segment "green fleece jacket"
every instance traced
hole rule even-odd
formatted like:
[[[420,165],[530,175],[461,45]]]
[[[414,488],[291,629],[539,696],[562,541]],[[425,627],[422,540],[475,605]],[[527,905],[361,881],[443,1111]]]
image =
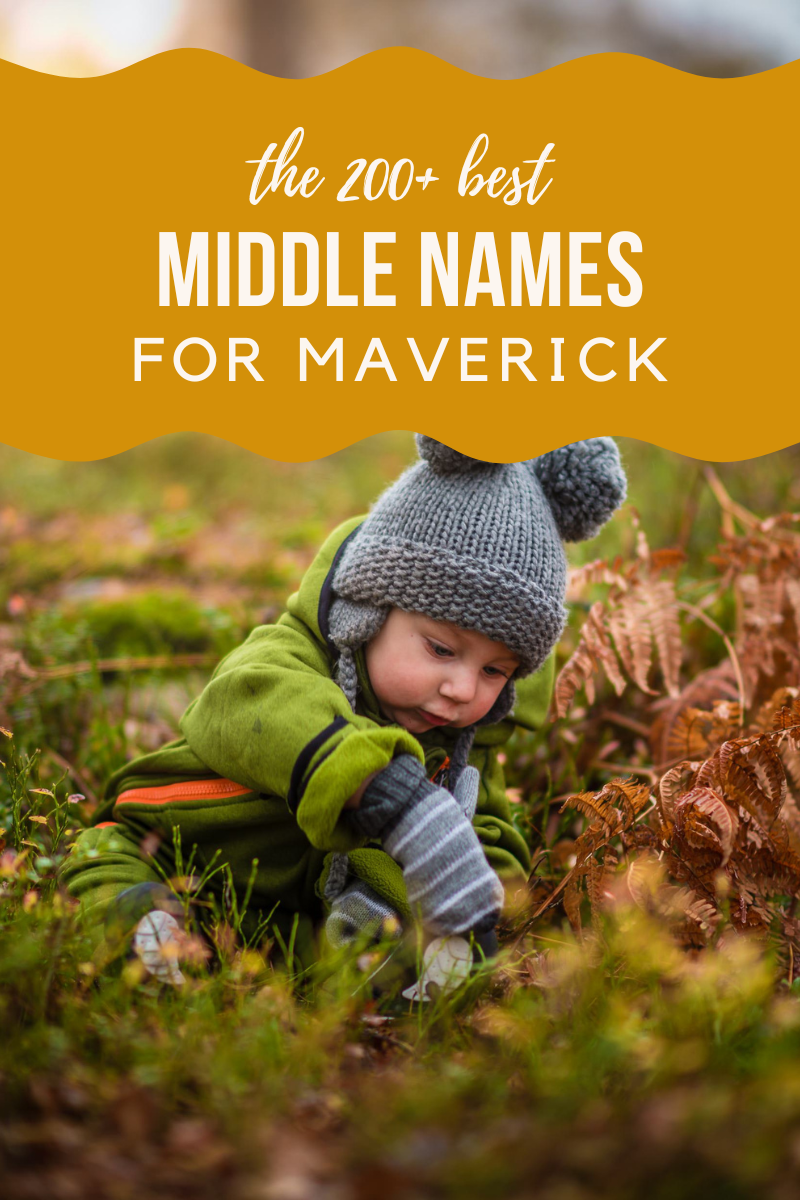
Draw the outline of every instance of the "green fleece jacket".
[[[197,842],[204,860],[218,847],[231,863],[237,883],[246,886],[253,858],[259,861],[253,899],[261,908],[277,904],[292,911],[319,912],[320,880],[329,851],[349,851],[355,868],[403,911],[406,902],[398,890],[398,871],[374,869],[386,856],[382,851],[359,849],[364,843],[343,814],[344,804],[367,776],[385,767],[399,753],[410,753],[423,762],[430,777],[442,766],[459,732],[443,727],[416,737],[381,715],[361,657],[358,664],[361,687],[355,714],[333,678],[337,652],[327,638],[327,618],[332,596],[332,578],[341,552],[364,518],[359,516],[341,525],[328,538],[277,623],[255,628],[246,641],[221,661],[203,692],[187,709],[179,725],[183,738],[126,765],[112,777],[94,823],[120,822],[139,837],[156,827],[163,835],[179,824],[184,851]],[[518,684],[518,700],[511,719],[478,729],[469,761],[479,769],[481,783],[474,826],[492,866],[503,877],[526,877],[531,864],[527,845],[512,823],[498,752],[517,724],[535,729],[545,717],[553,684],[552,656],[536,675]],[[169,804],[151,794],[131,800],[132,791],[221,778],[240,784],[239,795],[204,800],[202,787]]]

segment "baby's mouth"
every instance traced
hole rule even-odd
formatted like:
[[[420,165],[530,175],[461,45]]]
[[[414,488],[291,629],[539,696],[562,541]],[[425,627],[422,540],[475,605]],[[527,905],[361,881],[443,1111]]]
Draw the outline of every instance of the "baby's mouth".
[[[423,709],[418,709],[417,711],[422,719],[428,724],[435,726],[443,726],[451,723],[451,718],[446,718],[438,716]]]

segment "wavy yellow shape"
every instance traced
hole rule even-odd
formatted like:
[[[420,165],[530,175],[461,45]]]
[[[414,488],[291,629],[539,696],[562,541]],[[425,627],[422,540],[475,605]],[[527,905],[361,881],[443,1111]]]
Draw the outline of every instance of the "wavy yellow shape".
[[[607,54],[580,59],[526,79],[498,81],[476,77],[417,50],[380,50],[315,79],[273,79],[208,51],[171,51],[106,76],[80,80],[48,76],[0,61],[4,184],[0,377],[3,441],[41,455],[80,460],[107,456],[170,431],[200,429],[273,458],[298,461],[321,457],[379,430],[420,428],[479,458],[520,459],[574,439],[611,431],[706,459],[753,458],[800,440],[795,359],[798,266],[796,122],[800,61],[750,77],[721,80],[688,75],[634,56]],[[458,194],[457,183],[468,149],[482,132],[490,141],[481,169],[521,167],[553,143],[552,185],[534,205]],[[192,231],[211,233],[210,306],[159,306],[159,231],[176,231],[184,260]],[[527,234],[536,267],[542,235],[561,232],[561,305],[511,305],[511,233]],[[271,193],[255,206],[248,201],[255,165],[271,141],[281,146],[297,125],[306,129],[295,163],[317,167],[327,182],[308,199]],[[415,177],[430,167],[436,182],[411,185],[404,200],[336,201],[350,162],[413,159]],[[237,231],[268,233],[277,251],[276,296],[265,306],[237,307],[235,262]],[[285,307],[281,294],[282,232],[310,233],[321,247],[321,298],[307,306]],[[446,307],[434,282],[432,306],[420,306],[420,234],[459,233],[459,306]],[[642,298],[631,308],[610,304],[607,286],[626,283],[608,259],[609,238],[624,230],[640,237],[643,252],[626,256],[642,280]],[[476,233],[493,232],[504,306],[479,293],[473,307],[464,305]],[[569,306],[568,234],[572,231],[601,233],[582,253],[599,271],[583,277],[583,290],[601,295],[600,307]],[[377,260],[392,263],[392,274],[377,277],[377,292],[397,295],[395,307],[364,306],[363,232],[395,232],[396,243],[378,245]],[[173,368],[173,351],[186,338],[203,338],[215,348],[218,366],[203,382],[187,382]],[[328,231],[341,235],[341,293],[359,297],[356,307],[325,305]],[[231,232],[232,304],[216,306],[216,232]],[[342,338],[342,382],[336,382],[333,355],[324,368],[309,360],[306,383],[299,379],[300,338],[321,351]],[[227,376],[231,338],[257,341],[259,383],[240,365],[235,384]],[[502,379],[502,338],[527,340],[533,382],[514,364]],[[643,365],[629,381],[630,339],[638,355],[659,338],[665,339],[652,356],[666,387]],[[358,370],[373,338],[379,338],[397,381],[380,369]],[[134,338],[164,338],[142,350],[164,361],[142,364],[140,383],[134,380]],[[483,339],[463,352],[487,357],[465,364],[469,374],[487,374],[486,382],[462,381],[461,339]],[[449,338],[433,380],[424,382],[409,337],[428,368],[441,341]],[[186,370],[199,375],[209,358],[196,346],[181,360]],[[617,373],[601,384],[580,370],[580,348],[600,337],[585,359],[593,374]],[[563,381],[554,381],[554,338],[561,338]]]

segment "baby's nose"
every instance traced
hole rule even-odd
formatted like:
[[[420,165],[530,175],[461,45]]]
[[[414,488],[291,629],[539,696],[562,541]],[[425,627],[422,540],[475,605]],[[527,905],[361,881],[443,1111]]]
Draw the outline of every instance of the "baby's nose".
[[[458,703],[467,703],[474,698],[476,690],[476,680],[474,672],[466,669],[450,673],[440,687],[440,694]]]

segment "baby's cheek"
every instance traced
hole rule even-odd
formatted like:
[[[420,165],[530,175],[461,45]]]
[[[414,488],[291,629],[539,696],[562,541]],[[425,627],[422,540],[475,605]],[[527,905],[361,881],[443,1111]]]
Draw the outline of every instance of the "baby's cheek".
[[[397,694],[397,702],[416,705],[434,689],[435,680],[431,679],[432,673],[425,665],[406,663],[396,672],[394,683]]]
[[[503,679],[498,684],[488,680],[486,684],[482,685],[476,698],[475,708],[471,718],[474,721],[479,720],[489,712],[498,698],[507,680]]]

